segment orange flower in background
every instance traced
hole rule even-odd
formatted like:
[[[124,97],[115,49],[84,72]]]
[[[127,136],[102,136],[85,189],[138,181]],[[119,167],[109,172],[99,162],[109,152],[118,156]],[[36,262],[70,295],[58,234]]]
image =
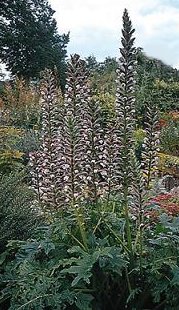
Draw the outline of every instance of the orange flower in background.
[[[167,120],[162,118],[158,121],[158,125],[159,129],[160,129],[166,126],[167,124]]]
[[[168,122],[172,120],[175,121],[179,121],[179,111],[171,111],[171,112],[163,114],[163,115],[159,121],[158,124],[158,126],[160,129],[166,126],[168,125],[166,124],[170,123]]]
[[[172,119],[175,120],[179,120],[179,111],[172,111],[174,112],[170,112],[169,115],[171,115]]]

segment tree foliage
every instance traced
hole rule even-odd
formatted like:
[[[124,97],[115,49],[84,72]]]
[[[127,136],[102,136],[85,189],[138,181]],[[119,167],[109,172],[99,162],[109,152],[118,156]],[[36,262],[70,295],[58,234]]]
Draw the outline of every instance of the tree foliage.
[[[11,0],[6,1],[1,1],[0,6],[0,58],[2,62],[4,62],[13,75],[16,74],[21,77],[22,76],[28,79],[39,77],[39,72],[47,67],[52,68],[56,66],[57,70],[64,74],[64,68],[66,53],[66,46],[70,37],[64,34],[60,35],[58,34],[56,21],[53,16],[54,15],[54,11],[49,4],[47,0],[19,0],[15,1]]]

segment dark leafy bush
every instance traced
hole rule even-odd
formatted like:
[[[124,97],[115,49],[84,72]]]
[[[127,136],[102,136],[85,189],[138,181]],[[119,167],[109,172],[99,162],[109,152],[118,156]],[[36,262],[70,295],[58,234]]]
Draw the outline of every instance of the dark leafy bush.
[[[22,240],[26,239],[31,236],[37,226],[41,221],[40,217],[35,209],[33,209],[33,205],[35,200],[34,194],[31,189],[30,190],[25,181],[26,174],[22,171],[18,172],[13,172],[7,175],[0,175],[0,252],[2,252],[9,239],[17,239]]]
[[[10,242],[7,250],[1,258],[2,262],[1,267],[5,272],[1,279],[4,283],[8,283],[1,295],[1,302],[10,299],[10,305],[8,309],[32,309],[37,310],[46,309],[50,310],[63,309],[98,310],[119,309],[134,309],[138,310],[149,309],[177,309],[178,301],[178,258],[179,232],[178,228],[179,218],[171,218],[164,214],[156,224],[149,221],[145,231],[142,253],[140,257],[135,227],[132,228],[132,237],[137,242],[133,244],[134,260],[131,268],[130,254],[124,237],[124,229],[125,219],[120,212],[120,205],[116,205],[116,212],[113,205],[106,207],[99,204],[96,210],[89,206],[84,215],[82,211],[78,210],[80,215],[81,229],[78,218],[71,212],[63,213],[63,218],[49,226],[40,228],[31,242]],[[15,260],[7,262],[16,252]]]

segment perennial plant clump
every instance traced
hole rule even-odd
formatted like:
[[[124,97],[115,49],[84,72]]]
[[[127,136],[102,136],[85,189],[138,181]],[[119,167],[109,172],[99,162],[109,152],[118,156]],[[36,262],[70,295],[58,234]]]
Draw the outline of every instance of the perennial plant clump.
[[[95,100],[89,85],[88,78],[88,73],[84,62],[76,55],[72,56],[68,66],[66,90],[63,102],[59,105],[57,98],[58,91],[52,73],[48,72],[49,80],[44,78],[42,93],[43,100],[42,105],[43,116],[42,121],[42,140],[41,149],[39,154],[43,164],[39,163],[40,177],[42,180],[39,185],[39,189],[45,198],[44,203],[48,204],[47,191],[51,192],[56,191],[56,195],[63,199],[62,205],[68,204],[75,205],[81,202],[96,202],[101,198],[108,199],[107,197],[115,195],[121,191],[127,204],[133,177],[133,160],[135,148],[134,135],[134,131],[136,127],[135,120],[135,51],[132,25],[126,10],[123,19],[124,27],[121,52],[120,65],[118,71],[118,76],[116,98],[116,115],[115,124],[110,120],[105,129],[102,125],[101,112],[99,102]],[[156,135],[154,129],[156,117],[153,113],[150,117],[151,123],[146,130],[146,151],[143,156],[152,156],[144,161],[149,163],[144,171],[151,171],[154,166],[153,160],[156,156],[155,148]],[[48,201],[50,203],[60,207],[57,197]],[[148,184],[151,180],[151,176],[148,176]],[[36,164],[31,166],[36,168]],[[49,164],[51,168],[46,168]],[[50,194],[54,197],[54,192]],[[46,186],[43,185],[47,182]]]

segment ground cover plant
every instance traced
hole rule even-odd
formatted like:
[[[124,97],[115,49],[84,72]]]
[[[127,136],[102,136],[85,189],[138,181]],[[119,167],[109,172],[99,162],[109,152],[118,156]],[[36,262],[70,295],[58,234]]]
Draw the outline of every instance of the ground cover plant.
[[[156,309],[177,309],[179,301],[178,293],[179,279],[178,275],[179,269],[178,261],[179,253],[179,221],[177,209],[173,207],[172,212],[170,203],[177,205],[178,198],[174,201],[172,195],[161,194],[162,188],[157,187],[156,182],[158,175],[159,129],[159,116],[157,105],[151,96],[148,101],[144,121],[143,137],[139,152],[136,151],[136,134],[138,127],[136,112],[136,54],[134,30],[126,9],[123,15],[123,24],[119,64],[117,71],[115,106],[111,117],[104,118],[104,114],[97,96],[94,95],[90,85],[88,73],[85,62],[76,54],[71,56],[68,65],[65,93],[63,97],[52,71],[46,70],[41,85],[41,118],[42,124],[40,138],[36,146],[29,153],[29,167],[31,178],[31,185],[35,196],[32,200],[34,209],[42,214],[45,220],[27,241],[11,240],[0,257],[0,286],[1,290],[0,303],[2,309],[18,310],[23,309],[45,310],[60,309],[89,310],[128,309],[133,310]]]

